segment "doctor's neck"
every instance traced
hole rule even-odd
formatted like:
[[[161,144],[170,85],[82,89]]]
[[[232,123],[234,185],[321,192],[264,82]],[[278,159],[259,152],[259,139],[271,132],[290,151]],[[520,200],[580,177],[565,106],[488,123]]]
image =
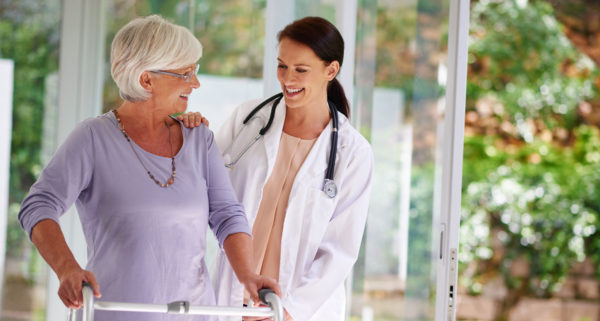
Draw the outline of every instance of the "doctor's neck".
[[[329,108],[325,99],[325,101],[316,105],[292,107],[286,107],[286,113],[284,127],[284,132],[293,136],[305,139],[315,139],[329,123],[330,119],[330,115]]]

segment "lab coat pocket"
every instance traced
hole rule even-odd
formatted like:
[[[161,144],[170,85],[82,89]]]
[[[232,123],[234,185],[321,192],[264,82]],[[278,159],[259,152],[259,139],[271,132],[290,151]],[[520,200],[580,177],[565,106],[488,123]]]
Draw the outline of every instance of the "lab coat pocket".
[[[311,176],[310,179],[302,180],[302,183],[305,195],[304,203],[306,204],[306,212],[311,214],[311,216],[320,219],[327,218],[328,220],[332,217],[337,201],[336,197],[330,198],[323,190],[325,172]]]

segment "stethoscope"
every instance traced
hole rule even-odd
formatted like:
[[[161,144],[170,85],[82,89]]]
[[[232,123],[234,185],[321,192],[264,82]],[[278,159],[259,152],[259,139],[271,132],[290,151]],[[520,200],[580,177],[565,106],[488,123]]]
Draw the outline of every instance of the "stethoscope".
[[[268,121],[248,143],[240,149],[239,153],[224,164],[228,168],[233,168],[247,151],[260,139],[264,136],[271,126],[274,118],[276,108],[283,96],[283,93],[279,93],[267,99],[254,108],[246,117],[243,122],[244,127],[250,121],[257,112],[261,110],[264,106],[273,101]],[[333,179],[334,170],[337,146],[338,125],[337,110],[333,103],[328,101],[332,122],[331,147],[329,154],[328,166],[325,175],[323,187],[323,191],[328,197],[333,198],[337,195],[337,187]],[[242,133],[240,130],[240,134],[233,140],[237,140]]]

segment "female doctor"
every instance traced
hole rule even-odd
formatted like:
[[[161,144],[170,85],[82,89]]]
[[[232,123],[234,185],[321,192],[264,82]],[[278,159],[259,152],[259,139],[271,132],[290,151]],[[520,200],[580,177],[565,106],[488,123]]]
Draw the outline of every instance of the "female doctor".
[[[256,108],[262,101],[250,101],[238,107],[217,134],[216,141],[222,153],[238,198],[244,205],[253,234],[254,248],[254,262],[257,273],[274,278],[280,283],[286,320],[343,320],[345,316],[345,297],[344,282],[357,258],[366,220],[373,167],[373,156],[369,143],[350,125],[348,103],[343,89],[336,78],[343,60],[344,42],[338,30],[326,20],[318,17],[307,17],[289,24],[278,35],[279,47],[277,75],[283,94]],[[236,306],[247,303],[247,297],[224,253],[219,254],[215,278],[218,304]],[[198,125],[202,116],[197,113],[180,116],[187,126]]]

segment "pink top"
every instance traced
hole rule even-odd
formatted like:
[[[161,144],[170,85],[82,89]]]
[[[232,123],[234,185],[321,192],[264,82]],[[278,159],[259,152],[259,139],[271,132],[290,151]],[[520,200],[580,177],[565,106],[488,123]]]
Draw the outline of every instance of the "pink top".
[[[283,132],[281,137],[277,156],[273,170],[264,187],[261,201],[252,231],[254,243],[254,261],[257,273],[271,277],[278,281],[279,273],[282,231],[290,192],[297,173],[311,149],[316,139],[306,140],[289,135]]]

